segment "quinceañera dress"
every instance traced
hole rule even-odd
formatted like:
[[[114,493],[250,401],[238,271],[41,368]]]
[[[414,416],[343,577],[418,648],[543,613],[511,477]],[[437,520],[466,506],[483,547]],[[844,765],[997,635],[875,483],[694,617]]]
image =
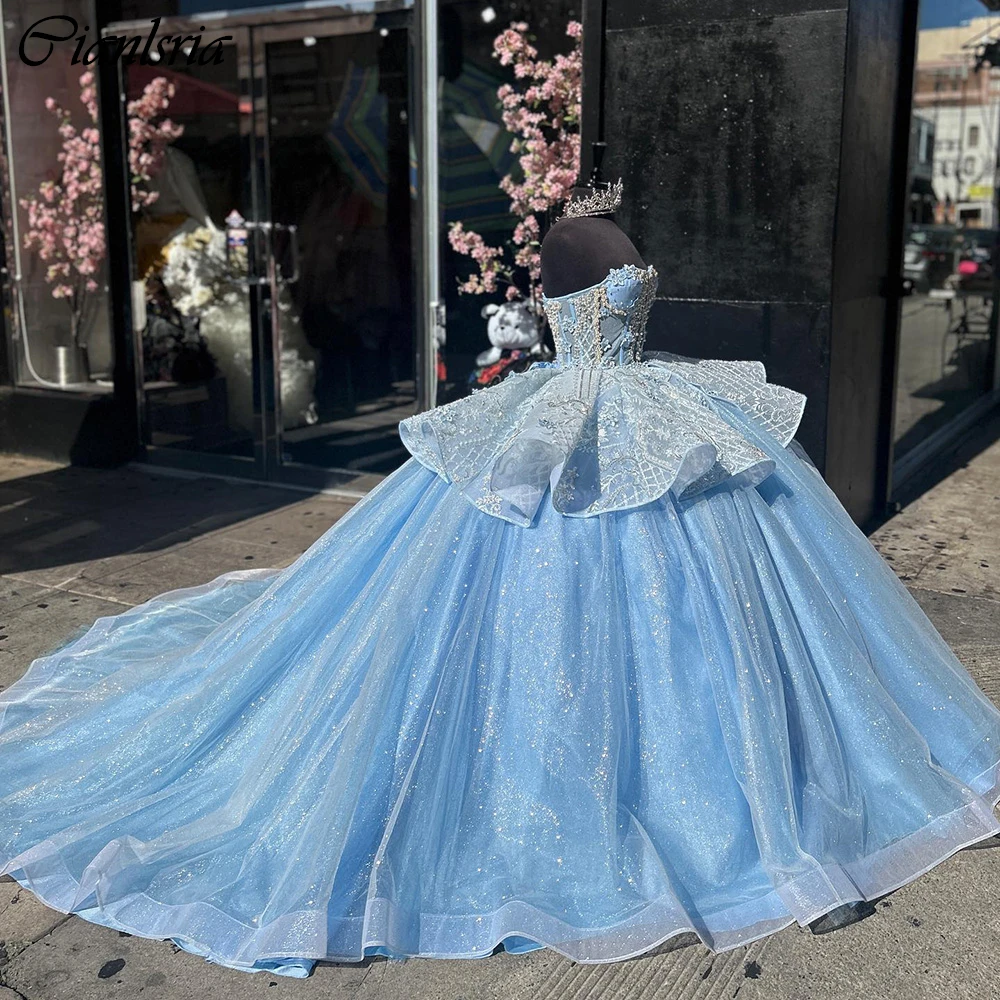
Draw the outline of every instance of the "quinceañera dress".
[[[762,365],[641,354],[656,272],[626,265],[592,288],[546,301],[558,358],[400,425],[412,456],[286,570],[232,573],[204,586],[173,592],[96,625],[0,695],[0,866],[51,906],[133,934],[167,939],[223,965],[303,976],[317,959],[359,960],[367,953],[466,958],[545,945],[583,963],[626,959],[686,930],[720,951],[905,884],[962,847],[1000,832],[992,807],[1000,794],[1000,717],[806,459],[790,448],[805,399],[767,381]]]

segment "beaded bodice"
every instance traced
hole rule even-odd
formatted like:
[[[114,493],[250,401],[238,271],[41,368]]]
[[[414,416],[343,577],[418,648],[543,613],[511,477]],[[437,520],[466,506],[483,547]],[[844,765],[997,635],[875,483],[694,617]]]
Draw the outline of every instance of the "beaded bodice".
[[[670,494],[685,502],[722,483],[749,488],[769,476],[775,464],[729,410],[734,405],[753,420],[759,430],[787,446],[798,425],[806,398],[799,393],[768,382],[761,362],[694,360],[671,354],[644,353],[645,326],[657,285],[656,269],[627,265],[614,269],[598,284],[566,295],[542,299],[557,349],[555,362],[537,362],[491,386],[400,422],[400,439],[415,459],[436,472],[484,513],[530,528],[546,495],[557,512],[570,517],[587,517],[636,508]]]
[[[656,290],[658,275],[653,266],[645,269],[629,264],[611,270],[606,278],[594,286],[562,296],[551,298],[543,297],[543,305],[553,335],[557,367],[613,367],[639,362],[644,348],[646,323]]]

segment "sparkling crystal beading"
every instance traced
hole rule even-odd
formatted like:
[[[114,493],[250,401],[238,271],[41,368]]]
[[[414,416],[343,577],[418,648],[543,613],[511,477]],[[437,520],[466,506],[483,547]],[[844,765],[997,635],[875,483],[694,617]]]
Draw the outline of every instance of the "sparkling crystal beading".
[[[568,516],[589,516],[641,506],[670,492],[687,499],[727,480],[754,486],[772,473],[775,463],[719,414],[717,400],[735,403],[786,445],[792,440],[806,400],[800,393],[769,383],[760,362],[696,361],[669,354],[644,354],[646,325],[657,287],[656,270],[628,265],[612,270],[601,283],[569,295],[543,300],[557,351],[555,363],[540,364],[460,400],[404,420],[399,427],[403,443],[416,459],[445,478],[482,511],[523,526],[531,525],[547,492],[555,509]]]

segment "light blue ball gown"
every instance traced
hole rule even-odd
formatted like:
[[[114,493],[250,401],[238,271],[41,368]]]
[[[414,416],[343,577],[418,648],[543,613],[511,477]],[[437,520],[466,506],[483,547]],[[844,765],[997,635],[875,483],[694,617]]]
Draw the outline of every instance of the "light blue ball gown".
[[[286,570],[231,573],[203,586],[172,592],[97,624],[0,695],[0,866],[50,906],[132,934],[165,939],[231,968],[305,975],[316,960],[355,961],[370,953],[457,958],[546,946],[582,963],[623,960],[687,930],[719,952],[905,884],[964,846],[1000,832],[1000,717],[810,464],[790,448],[805,399],[767,381],[761,364],[641,355],[656,272],[624,266],[590,289],[545,302],[558,358],[400,425],[412,456]]]

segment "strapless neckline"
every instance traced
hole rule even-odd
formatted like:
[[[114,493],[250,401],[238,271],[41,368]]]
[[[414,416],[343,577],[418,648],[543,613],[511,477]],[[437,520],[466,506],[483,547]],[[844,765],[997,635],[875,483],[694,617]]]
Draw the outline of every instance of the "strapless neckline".
[[[558,296],[546,296],[543,292],[542,299],[543,303],[566,301],[591,292],[611,282],[620,277],[629,278],[635,278],[641,281],[646,280],[654,280],[658,278],[658,272],[651,264],[645,268],[641,268],[633,264],[626,264],[619,267],[610,268],[608,273],[603,279],[589,286]]]
[[[606,367],[632,364],[641,357],[645,339],[646,322],[656,291],[658,275],[654,267],[640,268],[632,263],[612,268],[603,280],[587,288],[553,298],[543,297],[543,308],[551,330],[556,351],[556,364],[562,367]]]

